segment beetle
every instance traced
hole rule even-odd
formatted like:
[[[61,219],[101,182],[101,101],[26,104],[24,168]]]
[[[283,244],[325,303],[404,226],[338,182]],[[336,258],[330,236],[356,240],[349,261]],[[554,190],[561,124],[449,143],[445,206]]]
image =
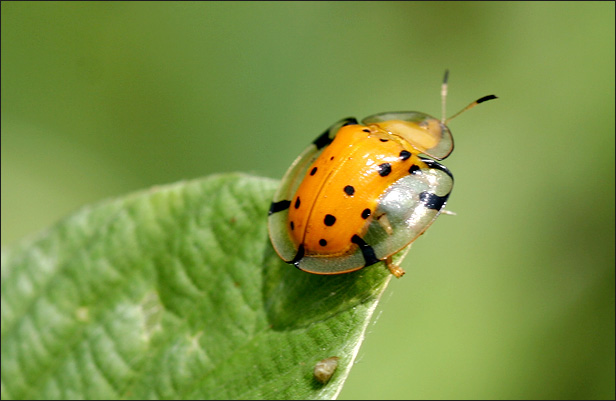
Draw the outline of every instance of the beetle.
[[[323,132],[289,167],[271,204],[268,219],[269,235],[275,251],[286,262],[306,272],[318,274],[338,274],[352,272],[383,260],[393,276],[401,277],[405,271],[393,262],[392,257],[419,237],[434,221],[444,208],[453,186],[453,174],[438,161],[447,158],[453,150],[453,138],[446,123],[476,105],[497,97],[492,95],[482,97],[448,119],[445,118],[448,70],[441,87],[442,118],[438,119],[425,113],[413,111],[380,113],[364,118],[360,123],[354,118],[342,119]]]

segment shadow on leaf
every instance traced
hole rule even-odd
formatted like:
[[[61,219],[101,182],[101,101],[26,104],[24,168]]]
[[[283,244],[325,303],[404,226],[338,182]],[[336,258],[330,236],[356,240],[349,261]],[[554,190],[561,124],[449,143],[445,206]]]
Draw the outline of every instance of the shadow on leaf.
[[[328,318],[364,302],[379,294],[382,287],[387,284],[390,274],[382,262],[351,273],[332,275],[320,275],[304,272],[281,260],[272,247],[268,240],[263,261],[263,295],[267,316],[271,327],[275,330],[294,330]]]

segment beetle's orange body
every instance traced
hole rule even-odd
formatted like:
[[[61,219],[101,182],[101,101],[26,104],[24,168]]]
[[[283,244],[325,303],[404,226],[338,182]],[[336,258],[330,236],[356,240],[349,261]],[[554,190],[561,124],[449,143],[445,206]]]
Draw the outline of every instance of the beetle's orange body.
[[[356,124],[342,127],[333,141],[313,163],[308,170],[291,202],[288,219],[292,238],[297,246],[303,244],[306,255],[329,257],[348,253],[350,248],[356,246],[350,241],[354,234],[363,237],[376,208],[380,194],[402,177],[408,175],[410,169],[426,168],[425,164],[416,156],[418,152],[409,143],[392,136],[375,126],[370,127]]]

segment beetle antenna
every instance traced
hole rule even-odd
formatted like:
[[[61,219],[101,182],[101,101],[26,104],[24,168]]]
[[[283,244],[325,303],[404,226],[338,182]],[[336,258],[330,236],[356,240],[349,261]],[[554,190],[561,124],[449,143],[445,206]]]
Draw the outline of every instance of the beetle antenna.
[[[451,120],[466,111],[474,107],[479,104],[489,100],[496,99],[497,99],[497,96],[493,95],[487,95],[473,102],[460,111],[449,118],[445,120],[445,124],[446,124]]]
[[[442,114],[441,121],[444,125],[446,122],[446,101],[448,85],[448,79],[449,71],[450,70],[446,69],[442,85],[441,86],[441,92],[442,110]]]

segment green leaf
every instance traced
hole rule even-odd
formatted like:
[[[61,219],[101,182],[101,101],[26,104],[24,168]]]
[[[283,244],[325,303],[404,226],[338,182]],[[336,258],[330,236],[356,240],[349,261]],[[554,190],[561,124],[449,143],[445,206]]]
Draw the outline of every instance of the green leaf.
[[[391,276],[381,263],[350,274],[320,276],[302,272],[281,261],[270,245],[267,230],[267,212],[277,181],[237,174],[228,174],[162,187],[85,208],[32,239],[2,253],[1,296],[1,393],[2,399],[61,398],[190,399],[265,398],[335,399],[347,377],[373,311]],[[322,384],[313,379],[313,367],[319,360],[339,356],[339,366],[329,383]]]

